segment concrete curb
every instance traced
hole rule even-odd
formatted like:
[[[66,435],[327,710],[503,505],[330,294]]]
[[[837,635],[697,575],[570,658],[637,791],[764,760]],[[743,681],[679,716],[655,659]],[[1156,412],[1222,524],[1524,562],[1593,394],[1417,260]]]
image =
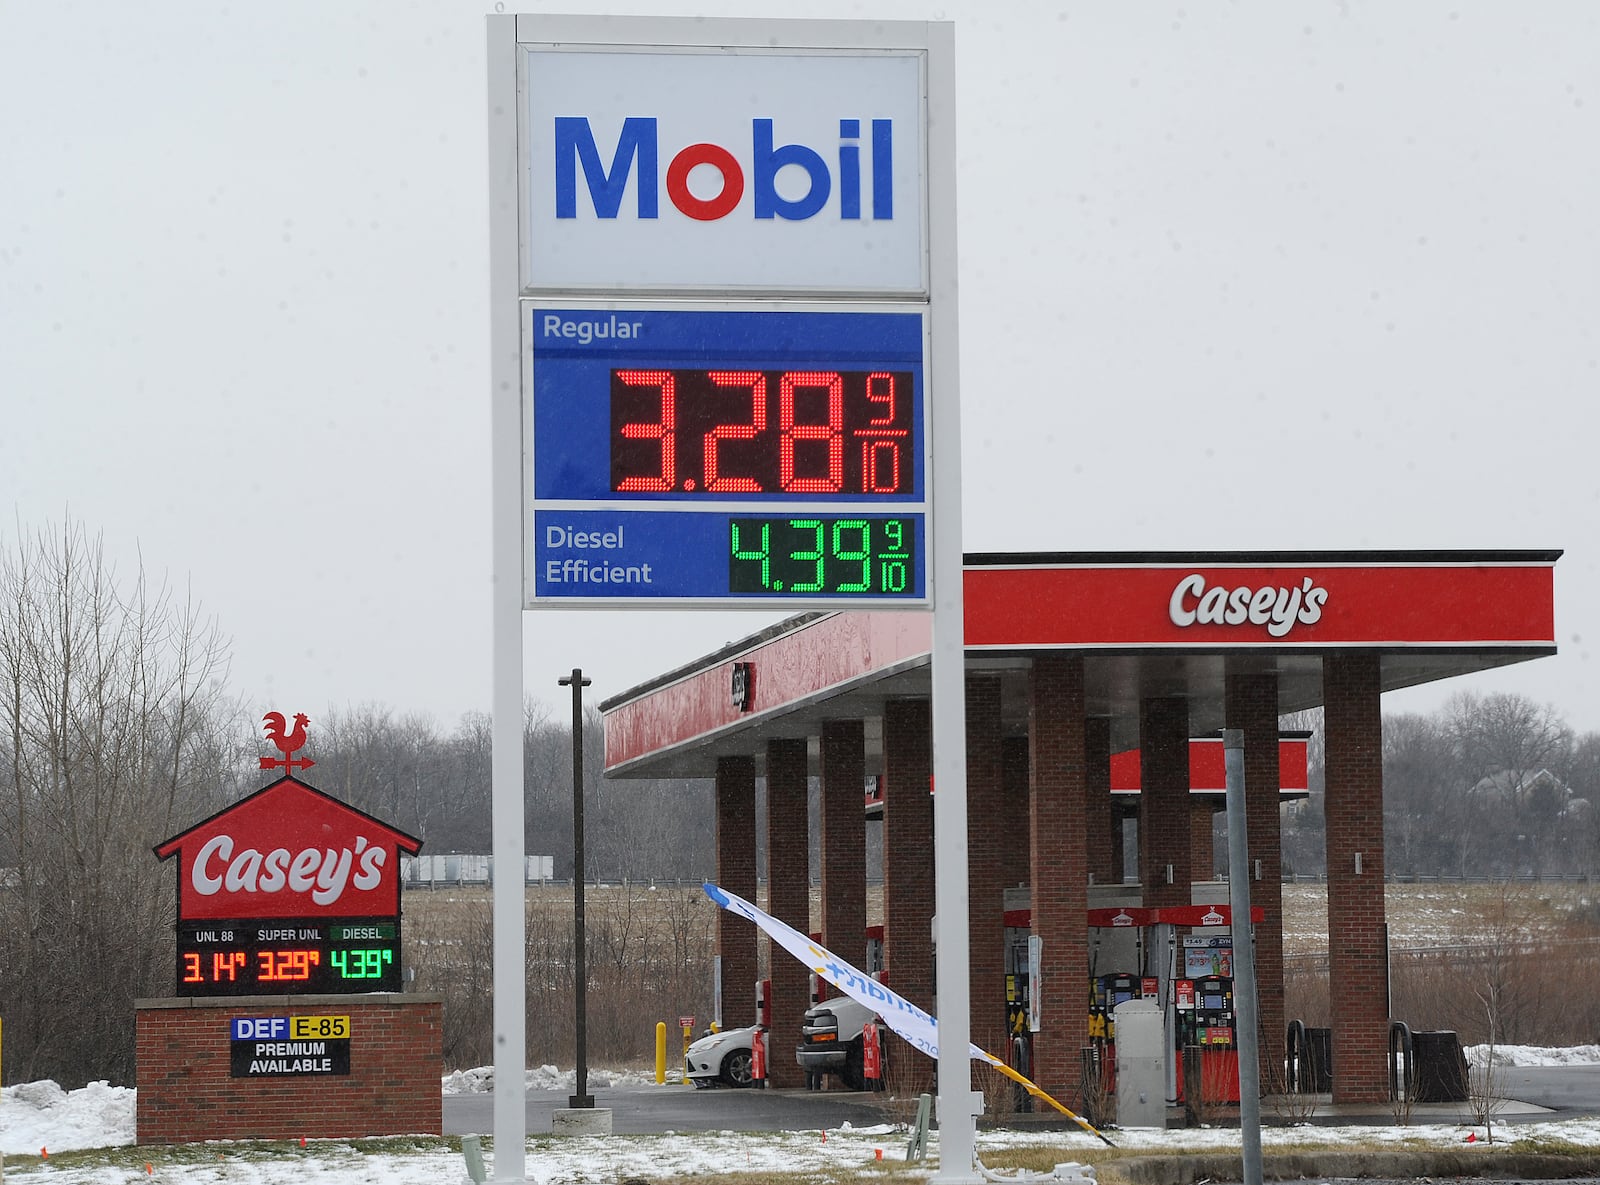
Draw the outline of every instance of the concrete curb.
[[[1263,1178],[1269,1180],[1296,1180],[1310,1178],[1386,1178],[1490,1177],[1533,1180],[1600,1175],[1600,1154],[1567,1156],[1485,1148],[1481,1150],[1429,1150],[1343,1153],[1320,1151],[1264,1155]],[[1145,1156],[1103,1162],[1096,1168],[1100,1185],[1194,1185],[1202,1181],[1238,1181],[1242,1170],[1239,1154],[1208,1153],[1191,1155]]]

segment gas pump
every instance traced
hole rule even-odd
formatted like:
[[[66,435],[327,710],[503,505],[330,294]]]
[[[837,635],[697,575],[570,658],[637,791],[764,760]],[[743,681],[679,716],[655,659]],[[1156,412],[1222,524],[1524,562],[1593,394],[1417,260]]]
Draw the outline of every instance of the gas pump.
[[[1141,998],[1143,993],[1143,976],[1130,972],[1117,972],[1094,977],[1091,982],[1089,1033],[1091,1040],[1115,1043],[1114,1008],[1127,1000]]]
[[[1192,933],[1184,937],[1182,977],[1175,984],[1174,1054],[1177,1067],[1177,1100],[1185,1103],[1191,1090],[1198,1090],[1205,1102],[1237,1103],[1240,1099],[1235,1005],[1232,972],[1233,943],[1231,928],[1225,934]],[[1218,906],[1201,916],[1199,928],[1222,925],[1229,920]],[[1185,1064],[1185,1058],[1199,1057],[1198,1066]]]
[[[884,970],[884,940],[885,930],[883,925],[874,925],[866,928],[866,958],[862,969],[870,976],[880,977]]]
[[[771,979],[760,979],[755,984],[756,1027],[752,1035],[752,1079],[763,1087],[767,1078],[767,1036],[771,1028]]]
[[[1030,1025],[1030,959],[1031,915],[1030,910],[1008,910],[1005,914],[1004,960],[1008,1063],[1012,1068],[1025,1075],[1031,1074],[1033,1041]],[[1024,1095],[1020,1101],[1023,1110],[1031,1110],[1031,1097]]]
[[[1186,1101],[1190,1092],[1197,1089],[1203,1101],[1233,1103],[1239,1102],[1239,1075],[1233,983],[1230,976],[1207,975],[1191,980],[1180,981],[1178,987],[1178,1057],[1180,1061],[1198,1056],[1199,1066],[1183,1065],[1179,1080],[1179,1101]]]

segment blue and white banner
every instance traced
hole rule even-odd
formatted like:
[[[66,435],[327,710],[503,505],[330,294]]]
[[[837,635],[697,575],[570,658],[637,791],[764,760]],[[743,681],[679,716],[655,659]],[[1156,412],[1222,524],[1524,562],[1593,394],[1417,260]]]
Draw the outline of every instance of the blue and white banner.
[[[921,1051],[937,1059],[939,1048],[936,1018],[801,933],[737,895],[706,882],[702,888],[717,905],[756,924],[771,939],[844,994],[876,1012],[891,1030]],[[1111,1147],[1111,1140],[1002,1060],[973,1044],[969,1044],[969,1057],[989,1065],[1053,1107]]]
[[[937,1022],[933,1016],[786,924],[740,897],[707,882],[703,887],[708,896],[720,906],[753,922],[787,951],[844,994],[876,1012],[888,1027],[913,1046],[936,1059],[939,1054]],[[998,1058],[971,1044],[970,1057],[995,1065],[1001,1064]]]

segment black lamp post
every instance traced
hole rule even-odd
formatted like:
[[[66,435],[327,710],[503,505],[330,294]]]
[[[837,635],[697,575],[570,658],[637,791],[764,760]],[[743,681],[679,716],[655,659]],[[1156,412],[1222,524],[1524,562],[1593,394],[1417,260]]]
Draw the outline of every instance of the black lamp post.
[[[573,810],[575,958],[576,1059],[575,1092],[569,1099],[569,1108],[594,1108],[594,1099],[587,1091],[586,1027],[586,954],[584,895],[583,733],[582,688],[592,683],[575,667],[570,676],[559,678],[558,684],[572,687]]]

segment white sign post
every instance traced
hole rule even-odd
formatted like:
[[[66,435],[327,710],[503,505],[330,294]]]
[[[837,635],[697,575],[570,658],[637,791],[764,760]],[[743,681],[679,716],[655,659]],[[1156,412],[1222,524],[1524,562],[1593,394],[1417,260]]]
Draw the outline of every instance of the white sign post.
[[[977,1096],[970,1090],[963,617],[956,288],[953,28],[947,23],[704,20],[515,15],[488,17],[494,532],[493,848],[498,867],[523,865],[521,611],[553,603],[687,607],[933,608],[932,660],[940,1009],[941,1182],[972,1182]],[[522,886],[507,878],[495,882],[495,1181],[522,1182],[525,1172]]]

